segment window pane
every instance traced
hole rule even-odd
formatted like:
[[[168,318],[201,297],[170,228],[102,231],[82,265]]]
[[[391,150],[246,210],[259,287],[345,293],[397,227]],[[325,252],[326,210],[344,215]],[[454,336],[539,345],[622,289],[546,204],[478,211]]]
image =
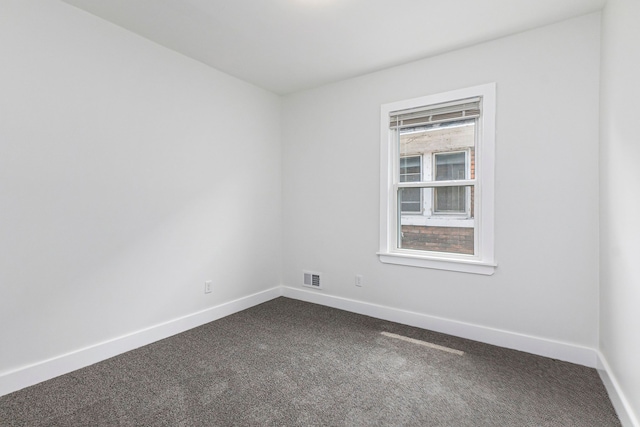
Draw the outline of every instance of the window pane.
[[[400,182],[419,182],[422,178],[422,160],[421,156],[409,156],[400,159]],[[421,189],[417,188],[413,188],[409,189],[405,189],[401,196],[401,211],[404,213],[421,213],[422,209],[422,196]]]
[[[439,213],[466,213],[466,208],[468,196],[468,187],[457,186],[455,187],[443,187],[434,189],[434,212]]]
[[[401,208],[401,213],[421,213],[422,207],[422,189],[418,188],[404,188],[399,193],[399,197]]]
[[[413,156],[409,157],[404,157],[400,159],[400,182],[417,182],[421,180],[422,172],[421,156]]]
[[[473,154],[475,150],[476,132],[476,119],[467,119],[435,124],[403,128],[397,131],[397,140],[400,157],[400,182],[431,181],[457,179],[474,179],[473,175],[469,176],[469,170],[473,171]]]
[[[435,167],[436,171],[435,176],[435,180],[439,181],[444,180],[451,180],[466,179],[466,152],[455,152],[453,153],[439,153],[435,154]]]
[[[420,173],[421,163],[420,156],[412,156],[410,157],[405,157],[401,158],[401,173]]]
[[[475,226],[473,196],[473,186],[448,186],[433,188],[402,188],[398,190],[399,221],[398,248],[424,251],[474,255],[474,230]],[[460,211],[447,211],[447,213],[455,213],[458,215],[440,215],[436,221],[433,217],[415,214],[421,211],[410,211],[411,207],[417,208],[418,202],[414,201],[416,192],[423,197],[445,200],[447,195],[449,202],[456,199],[463,199],[465,206],[469,205],[469,212],[462,211],[464,215],[457,214]],[[452,207],[460,208],[460,205]]]

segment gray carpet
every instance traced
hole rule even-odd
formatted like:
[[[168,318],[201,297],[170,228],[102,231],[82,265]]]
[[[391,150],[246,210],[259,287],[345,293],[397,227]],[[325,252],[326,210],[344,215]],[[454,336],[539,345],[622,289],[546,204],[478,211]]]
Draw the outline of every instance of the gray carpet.
[[[279,298],[247,310],[91,366],[0,398],[0,425],[5,426],[459,426],[620,426],[619,422],[596,371],[588,368],[285,298]],[[383,331],[463,351],[462,355],[383,335]]]

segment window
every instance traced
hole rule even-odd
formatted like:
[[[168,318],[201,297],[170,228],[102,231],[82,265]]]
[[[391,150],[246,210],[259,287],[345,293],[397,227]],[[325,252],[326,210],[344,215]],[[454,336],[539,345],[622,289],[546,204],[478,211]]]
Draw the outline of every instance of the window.
[[[402,157],[400,160],[400,182],[420,182],[422,179],[422,161],[421,156],[412,156],[408,157]],[[409,188],[404,191],[400,203],[402,213],[421,213],[422,209],[422,197],[421,190],[417,188]]]
[[[383,105],[381,117],[381,224],[379,257],[381,262],[492,275],[495,268],[493,241],[494,148],[495,120],[495,83]]]
[[[435,181],[462,180],[467,179],[466,152],[454,152],[452,153],[434,153]],[[444,187],[434,189],[434,213],[441,214],[466,214],[467,198],[468,190],[464,187]]]

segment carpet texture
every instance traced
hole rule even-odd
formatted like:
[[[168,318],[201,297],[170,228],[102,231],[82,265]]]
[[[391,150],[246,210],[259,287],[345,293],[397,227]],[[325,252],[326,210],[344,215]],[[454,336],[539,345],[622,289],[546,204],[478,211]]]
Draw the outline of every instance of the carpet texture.
[[[286,298],[280,298],[77,371],[13,393],[0,398],[0,426],[452,426],[549,426],[604,427],[621,425],[596,371],[585,367],[424,330]],[[459,351],[451,352],[421,344],[416,340]]]

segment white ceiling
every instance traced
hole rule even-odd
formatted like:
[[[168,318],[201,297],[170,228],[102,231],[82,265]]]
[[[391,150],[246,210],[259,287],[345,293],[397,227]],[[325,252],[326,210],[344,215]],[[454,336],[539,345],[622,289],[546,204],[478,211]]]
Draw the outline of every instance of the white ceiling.
[[[251,83],[279,94],[285,94],[423,58],[555,22],[601,9],[606,0],[68,0],[63,0],[169,48]]]

